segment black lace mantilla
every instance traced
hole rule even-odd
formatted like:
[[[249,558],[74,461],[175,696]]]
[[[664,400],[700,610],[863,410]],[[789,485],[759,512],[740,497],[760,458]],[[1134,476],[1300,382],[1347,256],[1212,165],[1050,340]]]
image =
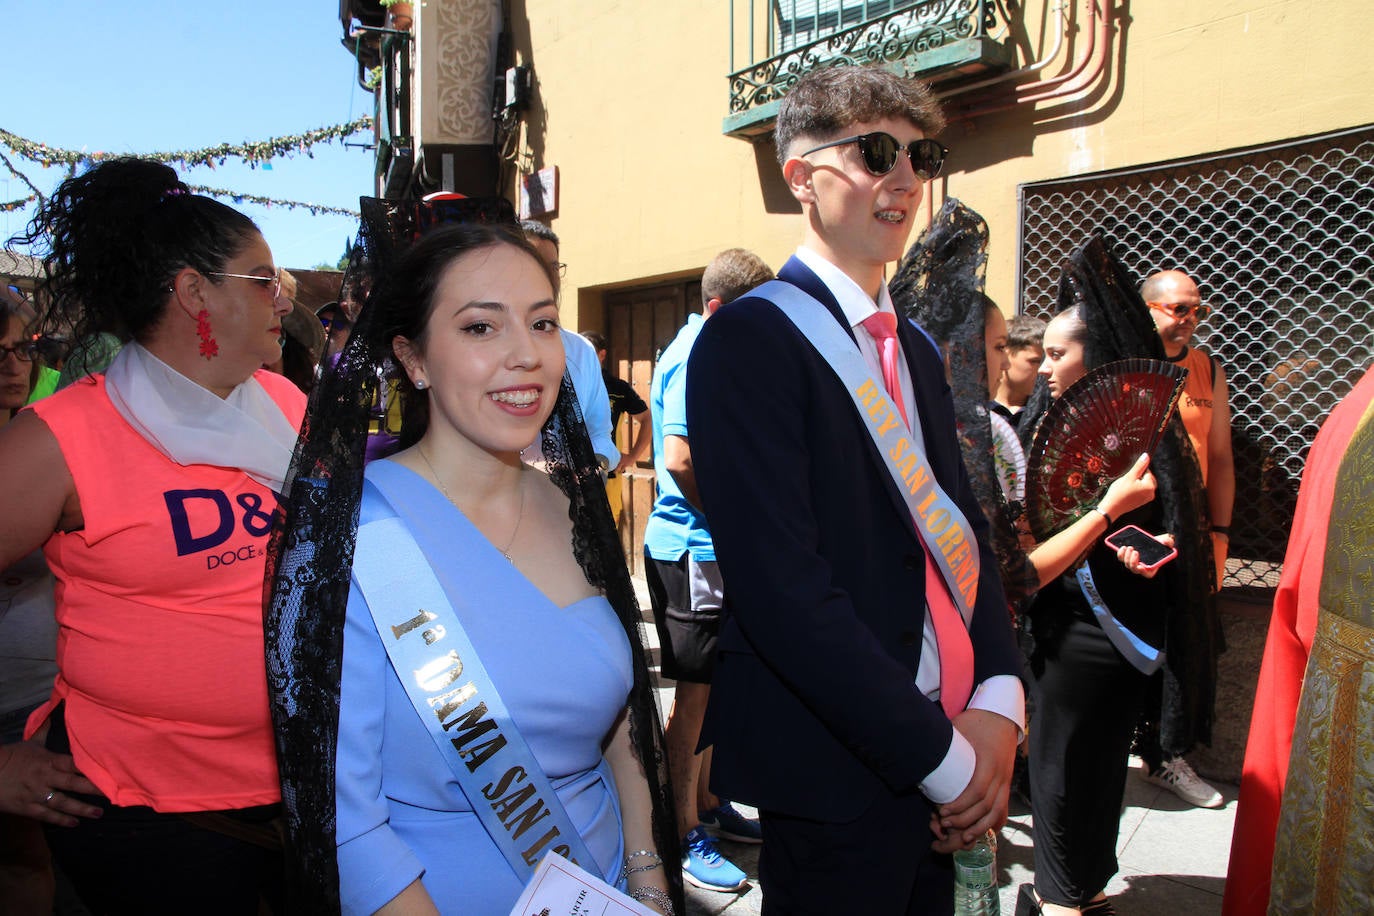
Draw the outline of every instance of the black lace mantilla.
[[[359,513],[370,415],[380,387],[398,372],[372,307],[357,308],[397,253],[430,225],[459,218],[513,221],[508,201],[444,202],[452,213],[412,203],[364,199],[362,228],[342,287],[357,318],[352,334],[335,364],[324,372],[312,395],[286,484],[285,509],[269,541],[265,634],[270,698],[288,826],[288,900],[292,913],[336,913],[340,907],[335,834],[335,762],[344,622]],[[590,584],[604,592],[625,628],[633,654],[634,682],[628,702],[631,740],[646,775],[653,804],[653,830],[678,913],[684,912],[678,835],[674,820],[660,725],[635,596],[592,449],[571,384],[565,376],[553,413],[541,433],[547,473],[567,497],[574,534],[573,551]],[[413,442],[417,434],[402,427],[401,444]]]
[[[984,219],[957,199],[947,198],[935,220],[907,252],[888,287],[896,307],[938,340],[946,358],[961,449],[974,494],[989,522],[993,548],[1009,604],[1014,606],[1035,591],[1039,578],[1018,541],[1015,524],[1022,510],[1005,499],[994,465],[994,445],[988,410],[987,370],[984,340],[988,302],[984,290],[989,232]]]
[[[1180,560],[1161,571],[1169,596],[1168,613],[1160,739],[1165,750],[1186,749],[1211,740],[1218,656],[1223,649],[1223,637],[1215,603],[1215,575],[1205,494],[1197,457],[1177,412],[1152,455],[1151,469],[1157,480],[1156,498],[1163,514],[1164,530],[1174,534]],[[1089,370],[1110,362],[1133,357],[1164,359],[1163,345],[1138,290],[1137,280],[1113,253],[1106,239],[1096,235],[1062,263],[1057,312],[1078,305],[1086,323],[1085,366]],[[1018,419],[1018,432],[1027,448],[1052,399],[1042,378]]]

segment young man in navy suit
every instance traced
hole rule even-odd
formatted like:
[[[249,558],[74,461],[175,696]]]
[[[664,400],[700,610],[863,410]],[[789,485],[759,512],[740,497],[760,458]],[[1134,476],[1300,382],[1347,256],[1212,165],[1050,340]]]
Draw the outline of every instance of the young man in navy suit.
[[[905,320],[896,321],[896,351],[886,335],[870,330],[874,312],[894,312],[883,273],[903,253],[927,180],[939,172],[945,150],[930,140],[944,122],[926,86],[875,68],[833,68],[810,72],[784,97],[776,127],[779,161],[805,219],[801,247],[778,274],[783,286],[765,286],[721,309],[703,329],[691,354],[687,398],[695,471],[726,587],[726,613],[701,744],[714,746],[713,790],[760,809],[764,841],[759,868],[766,913],[924,914],[952,912],[952,852],[1005,822],[1013,758],[1024,720],[1019,658],[983,518],[972,495],[957,445],[952,404],[939,354],[922,332]],[[847,359],[865,378],[857,385],[837,368]]]

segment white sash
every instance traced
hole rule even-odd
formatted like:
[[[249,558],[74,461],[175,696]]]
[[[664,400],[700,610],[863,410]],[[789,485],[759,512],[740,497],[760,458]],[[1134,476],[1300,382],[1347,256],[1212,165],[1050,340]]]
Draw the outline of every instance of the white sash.
[[[772,301],[805,336],[842,382],[907,506],[920,537],[936,564],[966,625],[970,624],[976,599],[980,567],[979,546],[962,511],[937,483],[926,459],[917,415],[911,418],[914,428],[909,430],[897,409],[889,402],[884,384],[873,379],[857,345],[824,305],[794,285],[774,279],[749,294]]]
[[[392,516],[359,526],[352,572],[367,601],[385,649],[415,709],[487,832],[521,882],[528,882],[546,851],[553,851],[578,864],[593,868],[597,865],[567,813],[552,784],[523,739],[462,626],[460,617],[405,523]]]

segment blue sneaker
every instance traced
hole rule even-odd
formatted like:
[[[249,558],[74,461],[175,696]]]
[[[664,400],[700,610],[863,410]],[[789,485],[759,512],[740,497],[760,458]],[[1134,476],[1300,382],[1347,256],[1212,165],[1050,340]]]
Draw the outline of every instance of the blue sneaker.
[[[719,853],[714,840],[701,826],[696,826],[684,837],[683,878],[692,884],[708,890],[731,892],[743,889],[747,882],[747,875]]]
[[[758,820],[747,818],[734,808],[730,802],[723,800],[721,805],[709,811],[699,813],[699,823],[711,836],[751,844],[758,844],[762,842],[761,828]]]

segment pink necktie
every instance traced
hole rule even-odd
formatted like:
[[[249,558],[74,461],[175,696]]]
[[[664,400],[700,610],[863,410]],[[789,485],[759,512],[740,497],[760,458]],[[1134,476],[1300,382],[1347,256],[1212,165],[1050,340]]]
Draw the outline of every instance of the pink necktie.
[[[944,579],[939,572],[928,549],[923,549],[925,557],[927,603],[930,609],[939,652],[941,703],[947,715],[952,718],[964,709],[972,693],[974,663],[972,646],[966,626],[949,593]],[[896,315],[879,310],[861,322],[878,346],[884,384],[891,400],[895,402],[904,421],[909,425],[899,380],[898,368],[899,350],[896,335]]]
[[[896,316],[890,312],[877,311],[860,322],[873,338],[878,347],[884,384],[891,399],[895,403],[902,418],[909,425],[909,419],[906,413],[903,394],[900,385],[898,369],[899,348],[896,336]]]

